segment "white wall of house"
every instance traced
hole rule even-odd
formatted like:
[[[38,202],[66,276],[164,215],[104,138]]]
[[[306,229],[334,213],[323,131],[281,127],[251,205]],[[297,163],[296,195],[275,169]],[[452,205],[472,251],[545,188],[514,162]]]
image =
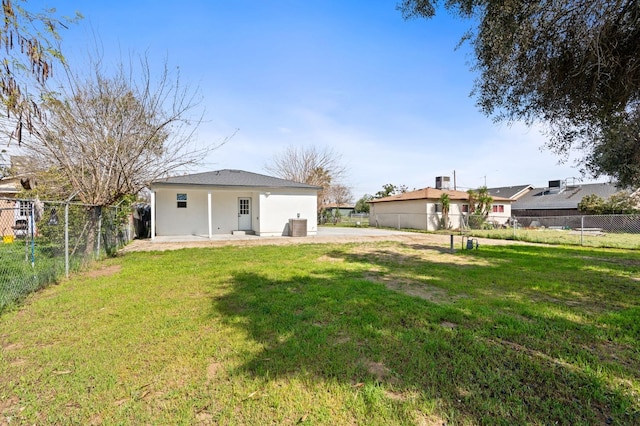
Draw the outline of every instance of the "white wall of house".
[[[440,202],[436,200],[409,200],[372,203],[370,207],[370,216],[369,220],[370,226],[417,229],[433,231],[440,229],[442,216]],[[466,222],[465,217],[466,213],[463,206],[468,206],[467,201],[451,200],[449,215],[449,228],[454,229],[460,229]],[[495,202],[498,211],[490,213],[487,220],[502,225],[506,224],[511,216],[511,206],[509,202]]]
[[[496,223],[500,225],[504,225],[508,224],[511,217],[511,202],[506,203],[497,201],[492,204],[492,210],[488,216],[488,220]]]
[[[155,191],[155,235],[195,235],[208,234],[207,201],[207,191],[197,190],[186,188],[157,188]],[[177,208],[177,194],[187,194],[187,208]]]
[[[448,220],[448,229],[459,229],[465,225],[465,212],[462,206],[468,206],[467,202],[455,200],[451,200],[449,209]],[[428,203],[428,230],[436,230],[441,229],[442,217],[441,203],[438,201],[432,201]]]
[[[310,191],[305,194],[295,193],[277,193],[269,192],[269,195],[265,192],[261,193],[259,199],[259,226],[256,230],[256,233],[262,236],[279,236],[288,235],[289,230],[288,227],[289,219],[294,219],[298,218],[307,220],[307,235],[316,235],[317,231],[317,191]]]
[[[376,226],[396,228],[427,229],[427,214],[429,207],[427,200],[416,200],[396,201],[373,203],[370,206],[370,213],[369,222],[371,226]]]
[[[155,196],[155,235],[196,235],[207,236],[209,232],[208,200],[211,193],[211,234],[228,234],[239,229],[239,198],[250,198],[251,229],[258,235],[265,236],[288,235],[288,222],[290,218],[296,218],[299,212],[301,218],[307,219],[307,235],[315,235],[317,231],[317,191],[307,189],[304,194],[287,189],[268,191],[221,189],[214,189],[172,186],[154,188]],[[186,208],[178,207],[177,194],[186,194]]]
[[[250,191],[211,191],[212,195],[212,234],[228,234],[235,230],[239,230],[239,198],[250,198],[251,229],[255,229],[256,219],[258,210],[256,204],[257,193]]]

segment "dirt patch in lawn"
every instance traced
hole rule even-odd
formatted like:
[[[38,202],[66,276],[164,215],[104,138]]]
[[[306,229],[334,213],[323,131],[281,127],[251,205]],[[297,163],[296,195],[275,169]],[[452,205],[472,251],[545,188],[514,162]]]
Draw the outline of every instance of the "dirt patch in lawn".
[[[113,265],[108,265],[95,269],[84,272],[82,275],[90,278],[94,278],[110,276],[115,274],[121,271],[121,265],[115,264]]]
[[[370,374],[379,382],[384,382],[392,384],[398,384],[398,379],[392,375],[392,371],[381,362],[376,362],[369,360],[365,359],[361,362],[369,374]]]
[[[443,303],[450,303],[462,297],[461,296],[449,294],[448,292],[440,288],[419,282],[386,275],[371,273],[367,273],[364,278],[370,281],[384,284],[387,289],[399,292],[413,297],[417,297],[424,300],[438,304]]]
[[[213,361],[207,367],[207,373],[206,371],[207,380],[209,381],[213,380],[222,373],[224,372],[222,363]]]

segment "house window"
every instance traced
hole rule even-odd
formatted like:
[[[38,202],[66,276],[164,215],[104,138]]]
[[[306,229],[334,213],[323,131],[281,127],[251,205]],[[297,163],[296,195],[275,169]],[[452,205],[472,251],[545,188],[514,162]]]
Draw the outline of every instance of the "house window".
[[[469,205],[467,204],[462,204],[461,207],[461,212],[464,213],[468,213],[469,211]]]
[[[242,215],[247,215],[250,213],[249,206],[249,199],[244,199],[244,198],[239,200],[239,214]]]
[[[504,205],[493,205],[492,208],[492,212],[495,213],[504,213]]]
[[[440,204],[434,204],[434,208],[436,213],[438,213],[442,212],[442,205]]]
[[[187,194],[183,193],[178,193],[176,198],[177,200],[177,208],[187,208]]]
[[[31,203],[27,201],[19,201],[19,215],[22,216],[30,216],[31,214]]]

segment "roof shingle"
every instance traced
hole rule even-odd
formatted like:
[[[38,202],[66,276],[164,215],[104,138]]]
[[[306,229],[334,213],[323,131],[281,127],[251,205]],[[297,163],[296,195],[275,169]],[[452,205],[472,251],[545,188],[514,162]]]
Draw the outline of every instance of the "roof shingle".
[[[278,178],[240,170],[225,169],[222,170],[170,177],[157,180],[151,183],[151,186],[184,185],[225,187],[288,188],[307,189],[321,189],[320,187]]]
[[[596,183],[594,184],[586,184],[566,186],[565,188],[553,190],[549,188],[535,188],[524,195],[512,204],[512,210],[543,210],[566,209],[576,209],[581,200],[585,196],[594,194],[604,199],[606,199],[618,191],[615,185],[608,183]]]

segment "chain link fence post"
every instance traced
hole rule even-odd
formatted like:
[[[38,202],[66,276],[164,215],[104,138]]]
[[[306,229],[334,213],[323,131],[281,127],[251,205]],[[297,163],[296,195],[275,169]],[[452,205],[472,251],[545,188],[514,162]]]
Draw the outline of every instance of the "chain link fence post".
[[[91,206],[71,203],[75,194],[62,202],[53,202],[30,199],[0,198],[0,259],[0,313],[6,307],[63,276],[68,278],[72,269],[99,258],[103,249],[109,257],[129,241],[133,235],[130,218],[125,210],[104,208],[99,216],[91,216]],[[64,220],[60,217],[64,206]]]

